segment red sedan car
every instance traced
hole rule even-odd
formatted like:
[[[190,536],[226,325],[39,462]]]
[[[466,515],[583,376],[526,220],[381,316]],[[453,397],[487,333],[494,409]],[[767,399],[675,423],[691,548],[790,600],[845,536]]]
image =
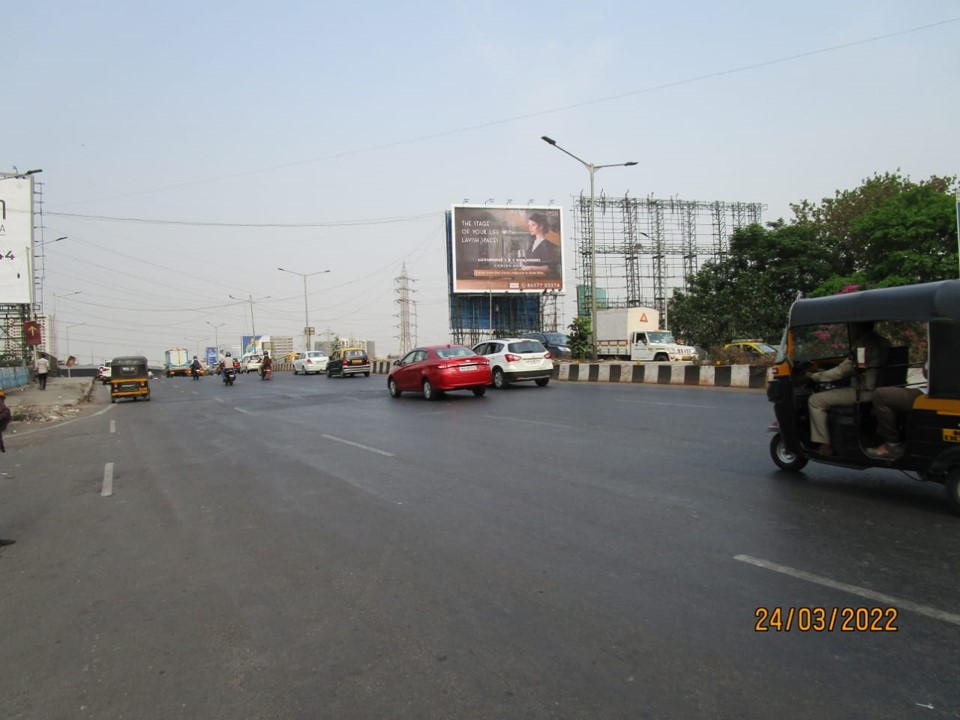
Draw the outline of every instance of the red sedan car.
[[[437,345],[417,348],[409,352],[401,359],[396,361],[388,376],[388,388],[392,397],[398,398],[403,391],[419,391],[427,400],[438,399],[446,390],[470,389],[476,397],[483,396],[491,380],[491,372],[488,360],[467,347],[459,345]]]

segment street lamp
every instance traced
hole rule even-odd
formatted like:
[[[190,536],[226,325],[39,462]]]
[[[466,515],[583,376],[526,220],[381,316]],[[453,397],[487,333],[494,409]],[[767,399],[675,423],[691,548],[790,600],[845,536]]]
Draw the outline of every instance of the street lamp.
[[[77,323],[75,324],[66,326],[65,330],[66,334],[66,352],[67,356],[66,360],[67,368],[67,374],[68,378],[71,378],[70,353],[69,347],[70,337],[70,328],[86,325],[86,323]]]
[[[611,164],[596,165],[585,161],[558,145],[555,140],[547,136],[542,136],[542,140],[578,161],[588,170],[590,178],[590,253],[591,275],[591,360],[597,360],[597,301],[596,278],[596,239],[595,216],[595,174],[597,170],[608,167],[631,166],[638,165],[636,161]]]
[[[226,325],[226,323],[215,324],[211,322],[207,321],[206,325],[207,324],[214,328],[215,332],[215,343],[217,356],[219,357],[219,348],[218,333],[218,329]]]
[[[302,273],[278,267],[278,270],[300,276],[303,280],[304,292],[305,320],[304,331],[304,347],[305,351],[310,351],[310,346],[309,337],[312,333],[309,323],[308,298],[307,289],[307,278],[314,275],[325,274],[330,272],[330,270],[319,271],[311,273]]]
[[[243,302],[250,302],[251,322],[252,336],[254,341],[256,341],[255,323],[254,314],[254,300],[251,293],[247,299],[238,298],[230,294],[229,298]],[[260,301],[270,298],[272,296],[265,296],[257,300]]]

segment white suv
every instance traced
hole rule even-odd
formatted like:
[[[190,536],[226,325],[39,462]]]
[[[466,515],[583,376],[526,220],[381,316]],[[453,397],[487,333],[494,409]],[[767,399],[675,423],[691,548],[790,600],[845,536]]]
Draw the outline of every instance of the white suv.
[[[298,353],[293,362],[293,372],[295,375],[301,373],[308,375],[312,373],[317,374],[326,372],[329,359],[327,355],[321,351],[310,351]]]
[[[472,348],[475,353],[489,359],[493,386],[499,389],[505,389],[513,382],[533,380],[539,388],[547,386],[554,370],[554,365],[550,352],[537,340],[521,338],[504,338],[482,342]]]

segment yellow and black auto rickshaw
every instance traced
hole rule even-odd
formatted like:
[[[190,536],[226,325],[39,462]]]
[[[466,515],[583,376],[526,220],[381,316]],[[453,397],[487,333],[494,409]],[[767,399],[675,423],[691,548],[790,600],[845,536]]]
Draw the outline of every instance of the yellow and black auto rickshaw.
[[[850,468],[891,468],[922,480],[942,483],[955,509],[960,509],[960,279],[856,292],[796,301],[792,306],[767,391],[768,398],[774,405],[776,421],[769,451],[775,464],[785,471],[798,472],[811,460]],[[856,380],[870,372],[853,346],[854,327],[872,322],[876,332],[890,341],[874,369],[875,387],[912,385],[920,389],[909,411],[897,415],[903,448],[895,457],[878,458],[866,451],[881,444],[870,391],[856,389],[852,405],[827,408],[829,443],[819,444],[811,440],[809,399],[816,392],[831,388],[812,382],[808,372],[834,368],[849,357],[855,366],[851,384],[855,388],[869,385]],[[927,364],[927,379],[920,368]]]
[[[141,356],[122,356],[113,358],[111,362],[111,375],[110,379],[111,391],[111,403],[116,402],[118,398],[129,398],[150,400],[149,377],[146,358]]]

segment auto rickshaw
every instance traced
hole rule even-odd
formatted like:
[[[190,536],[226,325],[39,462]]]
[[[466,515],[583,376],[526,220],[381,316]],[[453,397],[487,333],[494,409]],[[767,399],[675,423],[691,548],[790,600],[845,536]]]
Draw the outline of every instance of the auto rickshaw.
[[[919,480],[942,483],[954,508],[960,512],[960,373],[957,369],[960,358],[960,279],[848,293],[826,297],[798,300],[793,304],[767,389],[768,399],[773,403],[776,419],[769,451],[775,464],[783,470],[798,473],[810,460],[854,469],[887,468],[901,471]],[[876,386],[926,386],[926,393],[918,394],[910,411],[898,416],[904,451],[896,458],[876,459],[864,451],[881,443],[869,393],[856,390],[854,405],[830,408],[827,413],[831,455],[822,455],[811,437],[808,401],[813,393],[826,388],[809,380],[807,371],[828,369],[851,357],[860,366],[865,358],[851,348],[852,325],[872,321],[878,333],[891,340],[878,369]],[[926,361],[929,369],[926,381],[918,373]],[[859,366],[854,373],[865,373],[868,369]]]
[[[111,393],[111,403],[115,403],[118,398],[129,398],[150,400],[149,377],[146,358],[141,356],[122,356],[113,358],[111,362],[111,375],[110,379]]]

